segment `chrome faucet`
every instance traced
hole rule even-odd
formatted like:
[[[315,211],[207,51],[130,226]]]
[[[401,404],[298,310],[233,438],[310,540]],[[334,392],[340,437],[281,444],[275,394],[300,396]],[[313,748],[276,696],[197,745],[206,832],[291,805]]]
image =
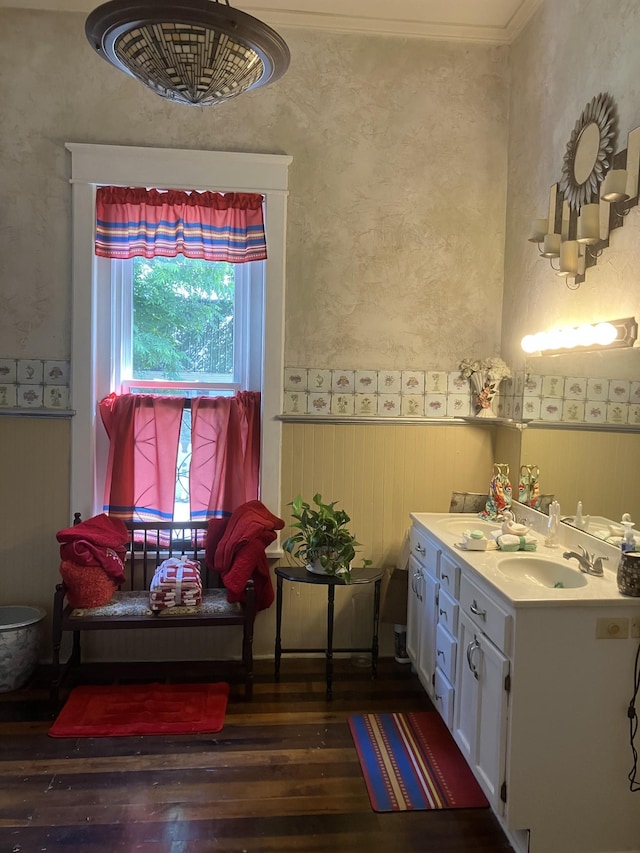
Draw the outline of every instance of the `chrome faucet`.
[[[608,560],[608,557],[595,557],[586,550],[581,544],[579,547],[581,552],[569,551],[562,553],[565,559],[577,558],[581,572],[601,577],[604,575],[603,564],[603,560]]]

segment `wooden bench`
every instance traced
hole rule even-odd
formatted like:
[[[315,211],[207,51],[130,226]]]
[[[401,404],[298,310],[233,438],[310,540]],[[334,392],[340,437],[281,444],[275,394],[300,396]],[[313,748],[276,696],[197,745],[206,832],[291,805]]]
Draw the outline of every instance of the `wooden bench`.
[[[245,587],[244,603],[228,603],[226,591],[217,572],[205,566],[205,549],[207,522],[193,522],[149,523],[127,522],[132,537],[127,547],[126,580],[106,605],[89,608],[73,608],[67,600],[67,587],[64,581],[56,586],[53,607],[53,649],[51,699],[56,704],[59,699],[59,689],[69,673],[81,665],[81,632],[107,630],[217,627],[238,626],[242,628],[241,658],[230,661],[206,660],[212,671],[218,668],[230,670],[244,681],[246,698],[251,699],[253,683],[253,635],[256,606],[254,585],[251,579]],[[184,555],[200,562],[203,591],[202,604],[188,607],[178,606],[155,612],[149,608],[149,587],[156,569],[165,559]],[[72,649],[67,661],[61,662],[61,646],[64,632],[72,632]]]

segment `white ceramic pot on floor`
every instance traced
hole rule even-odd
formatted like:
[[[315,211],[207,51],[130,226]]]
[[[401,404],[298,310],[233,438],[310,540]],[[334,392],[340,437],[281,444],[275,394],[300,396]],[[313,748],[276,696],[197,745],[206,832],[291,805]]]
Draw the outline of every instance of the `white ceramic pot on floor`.
[[[16,690],[24,686],[32,676],[38,663],[42,637],[43,621],[46,615],[45,610],[39,607],[22,605],[0,606],[0,693]]]

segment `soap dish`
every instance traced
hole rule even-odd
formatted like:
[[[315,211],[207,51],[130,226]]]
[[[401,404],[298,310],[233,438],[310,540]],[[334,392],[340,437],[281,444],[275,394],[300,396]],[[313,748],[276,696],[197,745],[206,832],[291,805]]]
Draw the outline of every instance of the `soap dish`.
[[[479,539],[465,538],[464,543],[466,550],[483,551],[487,550],[489,544],[489,540],[485,539]]]
[[[484,535],[480,536],[473,536],[473,531],[465,531],[463,534],[463,541],[461,544],[465,550],[474,551],[483,551],[495,549],[497,546],[495,541],[486,538]]]

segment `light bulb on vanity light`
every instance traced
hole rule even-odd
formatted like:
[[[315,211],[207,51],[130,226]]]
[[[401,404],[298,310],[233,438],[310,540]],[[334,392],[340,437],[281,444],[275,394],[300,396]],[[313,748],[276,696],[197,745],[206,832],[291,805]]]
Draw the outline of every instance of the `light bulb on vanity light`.
[[[578,326],[558,328],[548,331],[525,335],[521,341],[521,349],[528,354],[565,351],[569,349],[597,349],[601,347],[632,347],[637,339],[638,325],[634,317],[619,320],[598,322],[594,324],[584,323]]]

